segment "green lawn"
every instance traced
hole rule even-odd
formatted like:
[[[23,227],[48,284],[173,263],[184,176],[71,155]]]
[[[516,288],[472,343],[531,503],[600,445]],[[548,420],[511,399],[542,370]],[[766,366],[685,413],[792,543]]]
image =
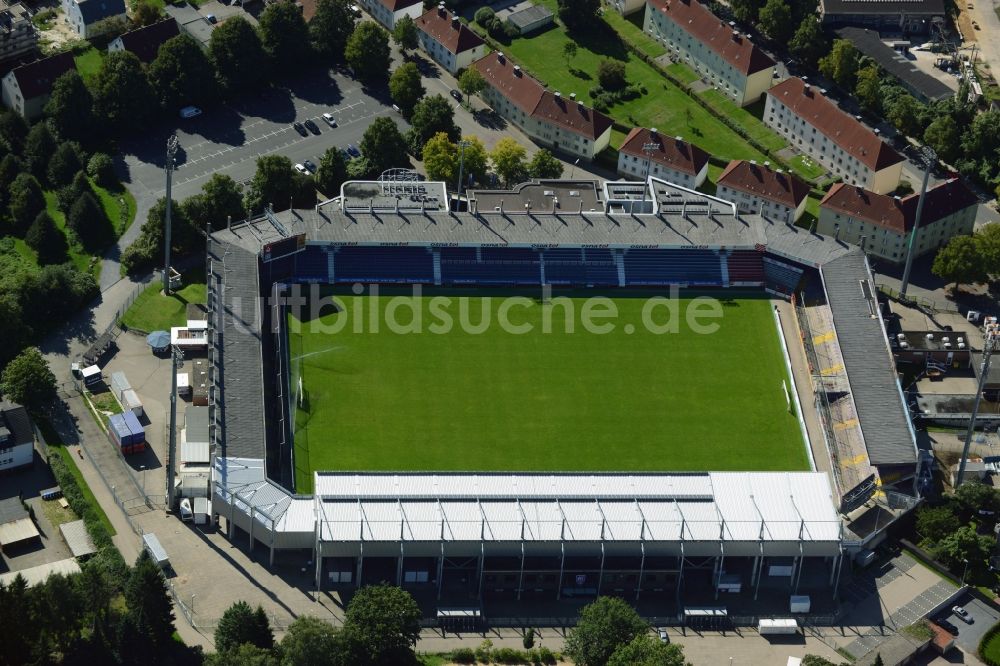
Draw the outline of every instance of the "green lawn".
[[[480,297],[478,291],[426,291],[415,307],[396,309],[395,321],[410,322],[416,309],[423,324],[421,333],[399,333],[389,329],[389,292],[377,299],[338,292],[341,309],[304,324],[290,315],[289,338],[293,393],[302,377],[304,397],[295,419],[296,489],[310,492],[313,470],[605,470],[806,470],[808,462],[796,417],[788,413],[781,385],[787,377],[769,300],[751,297],[722,301],[717,332],[700,335],[683,323],[691,298],[678,300],[680,328],[676,333],[656,334],[643,326],[642,310],[652,292],[602,299],[619,312],[609,333],[586,332],[580,315],[591,292],[570,292],[543,306],[536,301],[537,291],[514,292],[522,297],[508,312],[512,325],[530,324],[531,332],[508,332],[498,324],[503,296]],[[371,332],[368,316],[355,318],[371,308],[379,315],[379,331]],[[566,303],[576,312],[574,330],[566,332]],[[490,323],[477,333],[458,323],[482,323],[485,311]],[[660,324],[669,317],[660,305],[652,319]],[[442,310],[455,326],[441,333]]]
[[[719,91],[712,89],[699,93],[711,106],[735,121],[750,137],[769,150],[775,152],[786,147],[787,143],[761,121],[762,109],[760,114],[755,113],[755,107],[763,106],[759,103],[748,107],[740,107],[728,97]]]
[[[623,17],[611,8],[607,8],[603,13],[604,20],[621,36],[635,45],[645,55],[652,58],[656,58],[666,53],[666,48],[661,44],[643,31],[642,25],[645,12],[636,12],[627,17]]]
[[[121,405],[111,391],[102,391],[104,392],[90,394],[90,399],[94,406],[97,410],[104,413],[119,414],[123,411]]]
[[[804,155],[796,155],[789,160],[790,165],[796,173],[806,179],[812,181],[816,181],[825,174],[827,170],[809,157]]]
[[[93,180],[88,178],[98,200],[115,230],[117,237],[125,232],[134,220],[136,212],[136,203],[132,194],[121,185],[118,190],[112,191],[98,186]]]
[[[980,656],[988,663],[1000,663],[1000,632],[997,632],[981,643],[980,648]]]
[[[72,237],[66,227],[66,221],[64,213],[59,209],[58,202],[55,192],[47,190],[44,194],[46,203],[46,210],[57,226],[65,234],[67,241],[69,259],[76,268],[83,272],[91,272],[91,256]],[[95,262],[93,269],[95,277],[99,277],[101,262]]]
[[[155,281],[143,291],[123,316],[121,322],[126,328],[149,332],[168,329],[175,326],[184,326],[187,320],[186,307],[188,303],[206,304],[206,286],[202,275],[201,280],[188,283],[186,279],[183,287],[170,296],[162,296],[162,282]]]
[[[629,83],[646,87],[646,93],[635,99],[617,104],[610,109],[610,115],[627,126],[655,127],[665,134],[679,136],[698,145],[712,154],[728,158],[765,160],[764,155],[754,149],[740,136],[701,107],[682,90],[664,78],[655,70],[629,52],[610,29],[595,35],[586,35],[575,38],[579,50],[570,64],[563,55],[563,46],[571,40],[562,27],[557,25],[549,30],[523,38],[515,39],[503,50],[554,91],[559,91],[566,95],[575,92],[579,100],[587,104],[593,103],[588,91],[597,84],[597,72],[600,61],[607,58],[622,60],[626,65],[626,75]]]
[[[88,85],[94,80],[100,70],[103,60],[103,56],[104,52],[89,44],[88,47],[74,53],[74,59],[77,69],[81,76]]]
[[[681,62],[677,62],[670,65],[665,68],[667,72],[685,84],[690,84],[696,81],[700,78],[698,74],[688,66]]]

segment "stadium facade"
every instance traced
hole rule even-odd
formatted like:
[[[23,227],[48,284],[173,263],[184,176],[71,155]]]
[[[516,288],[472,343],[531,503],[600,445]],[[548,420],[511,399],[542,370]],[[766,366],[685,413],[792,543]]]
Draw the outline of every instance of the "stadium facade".
[[[788,593],[836,591],[843,556],[863,545],[844,532],[842,516],[877,492],[880,472],[906,486],[918,467],[915,438],[896,377],[867,260],[860,249],[785,222],[740,213],[729,203],[651,177],[646,183],[532,182],[510,191],[470,192],[470,212],[449,211],[442,184],[388,181],[346,184],[340,198],[325,206],[263,216],[210,233],[208,249],[212,437],[214,444],[213,508],[232,536],[237,528],[271,552],[294,548],[313,553],[317,589],[349,587],[382,580],[436,592],[438,599],[586,597],[601,593],[661,595],[681,606],[710,601],[728,588],[756,596],[763,583]],[[602,289],[673,285],[703,288],[757,288],[792,299],[805,278],[818,285],[830,307],[869,475],[846,487],[843,475],[820,472],[583,474],[315,472],[312,496],[295,495],[293,484],[291,410],[282,330],[283,311],[273,298],[294,283],[353,283],[504,286],[567,285]]]

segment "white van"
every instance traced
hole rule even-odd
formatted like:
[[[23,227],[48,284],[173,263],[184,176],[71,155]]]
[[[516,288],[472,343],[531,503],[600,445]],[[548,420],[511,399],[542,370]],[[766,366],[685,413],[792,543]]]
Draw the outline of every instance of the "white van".
[[[188,498],[183,498],[180,502],[180,514],[181,520],[186,522],[192,520],[194,516],[192,511],[190,499]]]
[[[193,106],[188,106],[180,109],[180,117],[183,119],[190,119],[199,116],[202,112],[200,108]]]

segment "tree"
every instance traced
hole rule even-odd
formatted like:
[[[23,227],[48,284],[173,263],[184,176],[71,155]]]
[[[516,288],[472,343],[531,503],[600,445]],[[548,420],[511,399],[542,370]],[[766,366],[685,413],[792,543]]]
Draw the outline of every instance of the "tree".
[[[204,184],[200,193],[189,198],[182,204],[188,218],[198,229],[204,229],[207,223],[214,229],[223,228],[229,219],[233,221],[239,221],[246,218],[246,210],[244,206],[243,193],[239,184],[228,175],[216,173]]]
[[[598,80],[601,87],[608,91],[617,91],[623,89],[627,84],[625,68],[625,63],[618,60],[602,59],[598,66]]]
[[[457,173],[458,165],[458,147],[448,139],[447,134],[441,132],[436,134],[425,144],[422,152],[424,165],[427,172],[428,179],[435,181],[443,181],[447,183],[453,183]]]
[[[414,107],[423,96],[426,91],[422,85],[422,77],[415,63],[407,62],[395,70],[389,80],[389,90],[393,101],[397,104],[404,115],[408,117],[412,114]]]
[[[227,96],[232,96],[246,90],[257,90],[269,76],[268,57],[254,28],[247,20],[238,15],[228,19],[212,31],[209,47],[209,57],[214,66],[219,85]]]
[[[607,666],[686,666],[683,651],[679,645],[668,643],[662,643],[647,632],[638,635],[631,641],[618,647],[612,654],[607,662]]]
[[[70,183],[76,173],[80,171],[83,167],[80,156],[80,148],[72,142],[64,142],[57,147],[54,153],[52,153],[47,166],[47,180],[52,186],[59,187]]]
[[[83,142],[93,141],[92,132],[96,129],[93,114],[94,99],[90,91],[77,71],[73,69],[65,73],[54,81],[51,94],[44,110],[55,132],[62,141],[73,140]]]
[[[166,198],[162,196],[151,208],[141,228],[139,237],[122,253],[121,264],[127,272],[132,273],[152,267],[154,263],[162,259],[163,251]],[[203,242],[203,238],[197,231],[187,216],[186,208],[173,201],[172,206],[172,227],[171,244],[174,251],[181,253],[194,249]]]
[[[397,44],[404,55],[407,51],[416,49],[418,46],[418,31],[414,21],[409,15],[405,15],[398,20],[393,28],[392,35],[393,42]]]
[[[87,164],[86,172],[95,182],[99,186],[105,188],[116,188],[119,184],[115,172],[112,158],[107,153],[94,153],[91,157]]]
[[[980,254],[986,273],[991,276],[1000,274],[1000,225],[994,224],[988,224],[975,231],[974,238],[978,246]]]
[[[46,205],[42,189],[36,178],[29,174],[23,173],[16,177],[10,187],[9,207],[14,233],[23,233],[34,220],[38,214],[45,209]]]
[[[944,537],[938,544],[936,551],[939,557],[951,566],[957,566],[967,560],[971,563],[984,561],[989,554],[995,542],[995,538],[990,535],[980,535],[972,525],[966,525],[956,529]]]
[[[963,284],[979,283],[985,281],[988,277],[982,262],[978,245],[972,236],[955,236],[942,248],[938,252],[932,265],[932,273],[949,283],[954,283],[956,291]]]
[[[37,252],[39,264],[52,264],[61,263],[67,259],[67,244],[64,236],[47,212],[43,211],[36,218],[26,233],[25,240],[26,244]]]
[[[149,79],[160,105],[166,110],[175,110],[190,104],[203,104],[209,101],[215,89],[215,75],[211,63],[199,44],[186,34],[180,34],[168,40],[160,46],[156,57],[149,66],[148,73]]]
[[[259,605],[255,611],[244,601],[238,601],[230,606],[223,614],[219,621],[214,636],[216,649],[219,653],[232,651],[244,644],[250,644],[258,648],[271,649],[274,644],[273,634],[263,610]]]
[[[923,136],[925,143],[934,149],[941,159],[948,163],[953,163],[958,156],[960,145],[960,133],[954,118],[947,113],[936,117],[925,130]]]
[[[282,666],[334,666],[336,655],[342,650],[337,631],[328,623],[310,616],[301,616],[289,625],[288,630],[281,643]]]
[[[408,165],[406,142],[394,121],[387,117],[378,117],[371,124],[365,132],[360,143],[360,149],[368,163],[371,172],[377,174],[394,167],[402,167]]]
[[[880,653],[876,653],[876,655],[875,659],[873,663],[873,666],[884,666],[884,662],[882,658]]]
[[[315,13],[313,17],[308,24],[309,35],[313,50],[333,62],[342,62],[344,58],[344,53],[347,42],[355,27],[357,20],[350,8],[350,0],[318,0]]]
[[[566,641],[566,653],[570,655],[578,666],[604,666],[619,647],[629,644],[637,637],[647,633],[650,627],[625,601],[615,597],[598,597],[595,601],[582,608],[576,627],[570,631]]]
[[[264,649],[248,644],[244,644],[224,653],[220,651],[205,656],[204,666],[280,666],[280,661],[274,651]]]
[[[785,43],[793,33],[794,27],[791,7],[783,0],[768,0],[758,13],[759,29],[772,41],[780,43]]]
[[[921,118],[924,107],[910,95],[905,93],[884,104],[886,117],[894,126],[907,136],[921,136],[924,130],[921,122]]]
[[[7,153],[0,162],[0,211],[5,211],[10,202],[11,187],[16,177],[24,170],[21,161],[14,155]],[[0,221],[5,216],[0,212]]]
[[[118,51],[107,54],[93,85],[96,113],[110,126],[114,126],[125,132],[142,127],[156,104],[156,98],[137,55],[128,51]]]
[[[320,160],[315,178],[317,189],[329,198],[339,194],[341,185],[348,179],[347,170],[347,162],[342,151],[336,147],[331,147],[324,154]]]
[[[23,155],[28,170],[39,180],[45,179],[49,161],[56,149],[57,143],[53,134],[47,122],[39,122],[32,127],[26,139]]]
[[[992,486],[978,482],[965,482],[956,489],[955,496],[964,509],[972,513],[981,510],[992,511],[997,511],[997,492]]]
[[[123,16],[111,16],[94,23],[88,31],[91,37],[100,37],[108,41],[112,41],[129,30],[129,21]]]
[[[820,72],[846,89],[853,89],[855,85],[855,78],[860,59],[859,53],[850,41],[843,39],[838,39],[833,42],[830,52],[825,56],[819,59],[818,64]]]
[[[56,380],[41,352],[37,347],[28,347],[8,363],[0,377],[0,393],[12,402],[18,403],[32,410],[36,410],[56,396]]]
[[[859,70],[856,75],[857,83],[855,90],[856,95],[863,106],[875,112],[879,111],[881,107],[881,76],[877,65],[873,64],[869,65]]]
[[[572,41],[568,41],[563,46],[562,52],[563,56],[566,61],[568,69],[573,70],[573,61],[576,57],[578,52],[578,47],[576,43]]]
[[[535,153],[527,166],[528,174],[531,178],[544,179],[557,179],[561,177],[564,169],[563,163],[556,159],[551,152],[546,149],[542,148]]]
[[[600,0],[558,0],[558,17],[570,32],[592,30],[600,8]]]
[[[742,23],[748,25],[756,23],[758,15],[757,13],[760,6],[758,0],[731,0],[730,5],[733,11],[735,18]]]
[[[376,23],[370,21],[366,21],[357,25],[348,40],[345,49],[345,59],[362,82],[370,83],[385,79],[391,65],[391,55],[388,33]]]
[[[790,52],[809,66],[815,68],[820,58],[830,50],[829,41],[822,29],[821,23],[817,15],[807,15],[799,25],[789,43]]]
[[[174,630],[173,623],[174,618],[171,601],[167,591],[166,583],[160,570],[144,550],[140,555],[130,573],[124,592],[125,600],[129,615],[156,646],[166,647]]]
[[[463,179],[467,184],[470,180],[481,183],[485,182],[489,160],[487,151],[481,140],[475,136],[463,136],[462,140],[466,142],[466,146],[464,150],[463,167]]]
[[[276,71],[284,72],[293,71],[308,60],[310,42],[308,29],[301,10],[294,2],[275,2],[267,5],[259,20],[259,31],[261,43],[265,51],[269,56]]]
[[[135,3],[132,15],[132,22],[138,27],[142,27],[150,25],[159,21],[162,17],[162,12],[158,6],[148,0],[139,0]]]
[[[79,171],[74,175],[70,184],[60,188],[56,193],[59,209],[65,213],[69,212],[75,202],[86,192],[95,194],[86,175],[83,171]]]
[[[476,23],[485,28],[488,28],[488,24],[495,18],[495,12],[491,7],[483,6],[476,10],[473,19]]]
[[[74,232],[84,247],[91,251],[98,249],[109,242],[113,235],[113,230],[105,212],[91,192],[86,190],[71,207],[66,217],[66,226]]]
[[[837,666],[837,664],[817,655],[807,654],[802,658],[801,666]]]
[[[485,79],[479,71],[472,67],[465,69],[458,79],[458,84],[459,88],[467,97],[471,97],[483,91],[486,87],[486,83]]]
[[[25,140],[29,131],[29,127],[25,119],[16,112],[8,110],[0,113],[0,137],[10,152],[19,153],[23,150]]]
[[[916,530],[923,537],[933,543],[938,541],[951,532],[957,523],[957,518],[952,510],[947,506],[930,507],[925,505],[920,508],[916,515]]]
[[[440,132],[446,133],[451,141],[457,142],[461,135],[460,130],[454,120],[454,107],[442,96],[438,94],[424,97],[416,104],[410,120],[411,128],[411,137],[410,146],[418,148],[414,152],[419,154],[419,148],[423,146],[431,137]]]
[[[496,143],[490,155],[494,170],[503,182],[508,185],[523,181],[527,175],[526,156],[526,150],[513,139],[506,137]]]
[[[293,192],[292,174],[294,173],[291,162],[287,157],[279,155],[267,155],[258,158],[254,177],[251,181],[245,197],[245,207],[251,214],[258,213],[269,205],[273,205],[275,210],[286,210]]]
[[[413,649],[419,637],[422,612],[413,597],[403,589],[386,584],[362,587],[348,604],[344,622],[344,632],[352,649],[352,653],[360,658],[358,663],[381,664],[398,664],[411,662],[413,658]]]

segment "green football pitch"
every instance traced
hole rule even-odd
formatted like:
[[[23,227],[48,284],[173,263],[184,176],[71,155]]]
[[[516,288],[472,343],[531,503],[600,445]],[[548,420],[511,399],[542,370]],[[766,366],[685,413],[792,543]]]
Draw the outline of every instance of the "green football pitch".
[[[678,299],[677,332],[656,333],[642,323],[649,294],[614,292],[612,298],[586,305],[593,292],[566,292],[542,304],[537,292],[425,291],[421,298],[394,305],[388,296],[337,294],[339,306],[314,320],[300,321],[289,313],[290,388],[296,402],[294,445],[297,491],[311,492],[313,470],[482,471],[609,471],[808,470],[808,461],[796,416],[788,409],[784,387],[787,375],[769,301],[763,298],[737,298],[718,302],[719,318],[700,321],[719,324],[715,333],[695,333],[684,318],[692,298]],[[593,321],[614,330],[601,333],[583,327],[585,308],[614,309],[618,315]],[[651,311],[654,324],[664,325],[669,313],[660,303]],[[389,328],[390,320],[407,325],[407,332]],[[500,325],[502,314],[517,330]],[[454,324],[445,332],[445,317]]]

